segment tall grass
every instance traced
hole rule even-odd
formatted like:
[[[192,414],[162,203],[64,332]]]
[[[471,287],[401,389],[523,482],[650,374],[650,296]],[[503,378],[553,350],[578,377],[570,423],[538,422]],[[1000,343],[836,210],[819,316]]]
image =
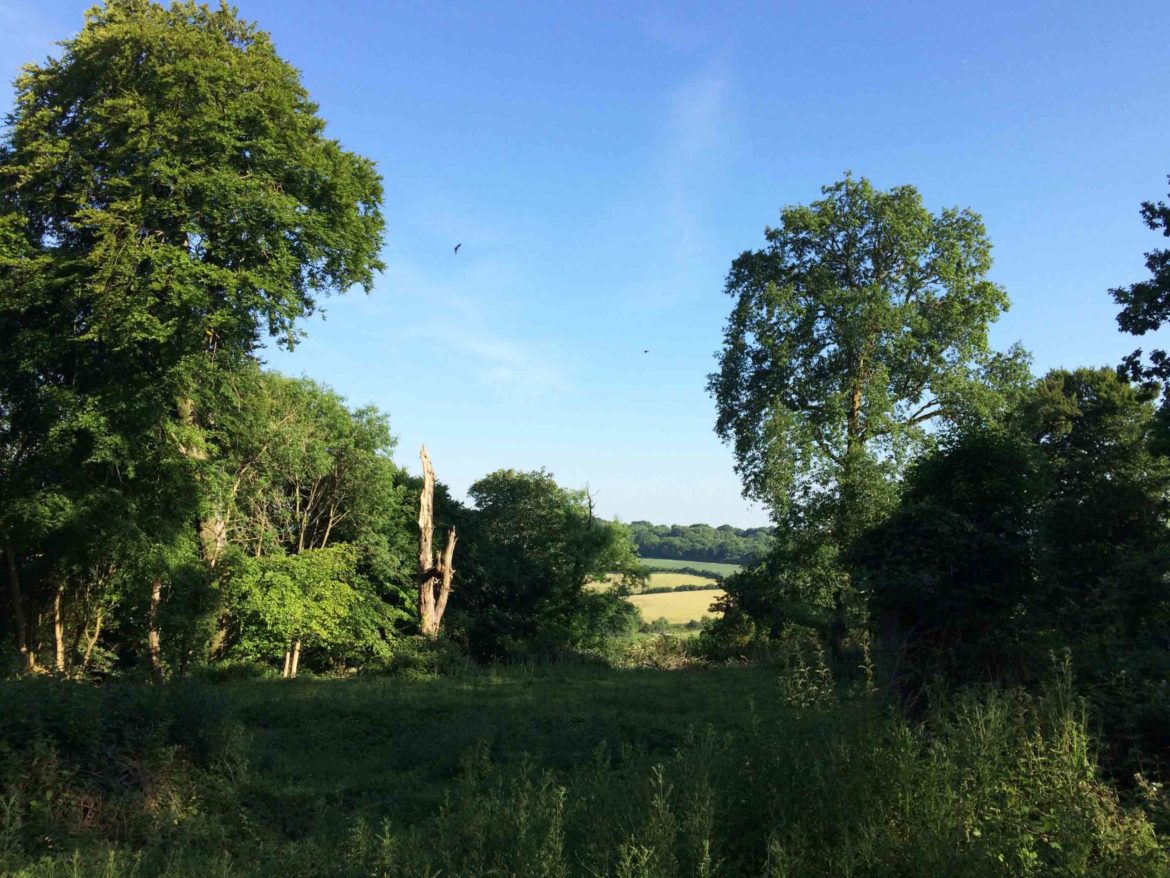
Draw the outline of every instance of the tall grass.
[[[1098,773],[1084,712],[1063,676],[1040,699],[1009,691],[967,694],[911,723],[860,684],[843,693],[815,657],[766,672],[733,669],[675,672],[521,668],[430,681],[252,682],[174,696],[132,689],[94,695],[91,690],[52,690],[46,702],[19,692],[19,712],[43,718],[19,723],[25,744],[9,743],[0,820],[0,867],[21,876],[109,875],[436,876],[906,876],[1156,876],[1170,874],[1165,847],[1142,812],[1124,807]],[[146,820],[151,832],[47,822],[28,832],[32,788],[86,788],[115,807],[149,813],[144,799],[121,799],[117,786],[85,787],[109,745],[167,752],[187,765],[181,806]],[[201,747],[165,717],[198,704],[205,694],[214,713],[223,694],[248,732],[249,772],[231,754],[244,740],[228,720]],[[62,730],[75,720],[103,722],[99,745],[76,747]],[[58,782],[31,770],[54,747],[71,768]],[[127,700],[118,720],[104,720],[93,712],[92,699]],[[132,716],[145,716],[159,732],[118,737]],[[15,689],[0,688],[6,706]]]

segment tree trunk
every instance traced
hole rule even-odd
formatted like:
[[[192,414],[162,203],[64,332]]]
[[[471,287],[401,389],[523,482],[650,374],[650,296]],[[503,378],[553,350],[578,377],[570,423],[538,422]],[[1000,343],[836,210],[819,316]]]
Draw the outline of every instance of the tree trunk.
[[[861,442],[861,415],[863,399],[861,384],[857,383],[851,390],[849,410],[847,416],[847,455],[853,452]]]
[[[289,678],[296,678],[301,650],[301,639],[297,638],[294,642],[289,673]]]
[[[64,635],[63,600],[65,585],[64,579],[58,579],[54,594],[54,624],[55,668],[58,674],[65,674],[65,648]]]
[[[445,548],[438,568],[438,572],[440,588],[435,607],[435,627],[434,636],[437,637],[440,624],[443,617],[450,593],[454,570],[452,565],[457,536],[455,528],[451,527],[448,531]]]
[[[5,553],[7,560],[13,613],[17,629],[17,644],[23,668],[26,672],[30,672],[34,669],[35,663],[34,657],[29,648],[26,620],[24,615],[16,556],[12,545],[8,543],[5,547]]]
[[[210,569],[214,569],[227,543],[227,523],[222,508],[218,508],[198,522],[198,537],[201,554]],[[190,429],[191,445],[179,444],[178,448],[181,454],[192,460],[206,462],[209,458],[197,420],[194,400],[185,396],[177,401],[177,410],[180,421]],[[202,477],[196,476],[202,482]]]
[[[162,581],[161,577],[155,577],[152,583],[150,604],[148,616],[148,644],[150,664],[153,678],[158,683],[164,682],[165,676],[161,656],[161,639],[158,624],[158,616],[161,603],[162,587]]]
[[[291,661],[292,653],[291,644],[286,650],[284,654],[283,661],[282,678],[288,678],[290,673]]]
[[[86,635],[87,642],[79,673],[83,675],[87,671],[93,651],[101,633],[104,611],[99,608],[96,615],[93,635],[90,637],[87,630]]]
[[[454,527],[448,531],[445,549],[439,563],[435,563],[433,549],[434,525],[433,517],[434,473],[430,458],[424,444],[420,451],[423,473],[423,486],[420,496],[419,523],[419,552],[418,561],[419,583],[418,607],[420,632],[431,639],[437,639],[449,596],[454,570],[452,564],[457,537]]]
[[[210,569],[215,568],[227,544],[227,523],[224,515],[218,511],[199,521],[199,538],[202,556]]]

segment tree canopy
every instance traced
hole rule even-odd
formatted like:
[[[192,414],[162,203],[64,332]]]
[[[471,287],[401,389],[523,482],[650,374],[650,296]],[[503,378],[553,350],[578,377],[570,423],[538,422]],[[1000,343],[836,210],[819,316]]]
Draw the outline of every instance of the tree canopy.
[[[1122,307],[1117,319],[1119,327],[1125,332],[1141,336],[1162,326],[1170,316],[1170,248],[1149,250],[1145,255],[1145,264],[1151,276],[1147,279],[1109,291],[1116,303]],[[1148,364],[1143,364],[1140,348],[1127,358],[1121,368],[1132,380],[1158,382],[1170,387],[1170,359],[1164,350],[1156,349],[1150,352]],[[1141,216],[1148,228],[1154,231],[1161,230],[1163,237],[1170,237],[1170,203],[1146,201],[1141,204]]]
[[[588,492],[563,489],[547,471],[523,472],[502,469],[475,482],[468,491],[477,508],[473,517],[460,531],[468,540],[459,570],[453,612],[467,636],[473,652],[482,656],[549,654],[565,649],[599,645],[606,636],[630,629],[637,614],[619,591],[589,590],[585,586],[613,577],[628,586],[644,578],[629,532],[624,526],[596,518]]]
[[[1024,359],[1018,349],[999,357],[988,349],[987,327],[1009,306],[1005,291],[988,279],[991,247],[979,216],[966,209],[948,209],[932,215],[911,185],[879,192],[867,179],[847,177],[823,189],[823,199],[782,209],[780,227],[765,229],[766,249],[745,252],[732,263],[725,290],[735,301],[725,329],[719,371],[710,377],[709,388],[717,403],[716,433],[732,446],[745,493],[771,506],[779,515],[808,484],[832,485],[862,467],[862,456],[886,470],[904,462],[935,420],[953,422],[991,414],[1003,404],[997,388],[1020,377]]]

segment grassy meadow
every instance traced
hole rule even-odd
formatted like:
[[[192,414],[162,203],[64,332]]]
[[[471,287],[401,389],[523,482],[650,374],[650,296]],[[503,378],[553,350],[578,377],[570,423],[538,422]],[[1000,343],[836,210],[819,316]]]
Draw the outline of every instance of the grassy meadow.
[[[1125,806],[1097,779],[1084,720],[1061,685],[1039,702],[1005,694],[962,699],[915,725],[899,716],[861,680],[837,687],[817,664],[794,661],[782,666],[626,671],[588,665],[518,666],[482,671],[451,666],[443,677],[420,665],[413,677],[174,684],[165,688],[121,683],[95,688],[34,679],[0,684],[6,719],[0,737],[0,873],[21,878],[199,876],[562,876],[900,876],[1166,876],[1165,847],[1141,813]]]

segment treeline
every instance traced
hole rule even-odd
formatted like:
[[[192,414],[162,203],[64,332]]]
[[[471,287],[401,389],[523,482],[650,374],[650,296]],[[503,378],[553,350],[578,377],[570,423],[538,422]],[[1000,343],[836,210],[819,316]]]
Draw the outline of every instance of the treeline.
[[[705,524],[681,525],[655,525],[647,521],[635,521],[629,525],[640,556],[647,558],[749,564],[763,556],[768,549],[773,531],[771,527],[739,529],[726,525],[715,527]]]
[[[371,162],[330,140],[294,69],[277,56],[268,35],[238,19],[232,9],[114,0],[94,10],[57,59],[24,68],[0,148],[0,506],[0,542],[6,580],[0,612],[21,668],[74,676],[181,676],[216,662],[263,662],[292,677],[302,668],[344,668],[390,660],[396,639],[417,629],[419,484],[391,461],[394,441],[384,412],[353,407],[322,385],[261,370],[258,355],[265,335],[291,348],[321,297],[373,284],[383,240],[382,183]],[[585,592],[586,582],[612,574],[640,576],[627,530],[594,518],[588,495],[564,489],[546,472],[499,471],[472,486],[473,509],[438,491],[436,542],[454,525],[461,537],[448,635],[477,656],[497,656],[581,648],[635,624],[634,611],[619,595]]]

